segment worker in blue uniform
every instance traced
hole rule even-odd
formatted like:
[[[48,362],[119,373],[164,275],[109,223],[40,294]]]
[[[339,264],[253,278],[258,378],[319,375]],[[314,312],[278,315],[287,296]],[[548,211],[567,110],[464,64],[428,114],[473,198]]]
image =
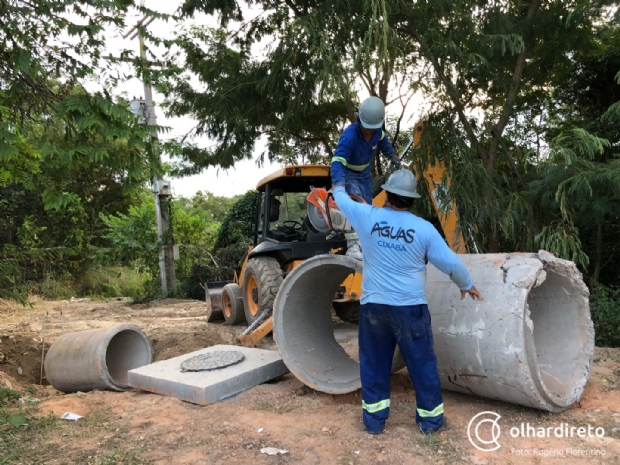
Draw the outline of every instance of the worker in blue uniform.
[[[382,187],[388,195],[383,209],[353,201],[342,186],[334,187],[333,192],[336,203],[358,234],[362,247],[364,267],[359,325],[359,350],[362,390],[363,421],[368,432],[374,434],[382,432],[390,410],[390,379],[393,355],[397,343],[403,356],[416,392],[416,423],[424,434],[436,431],[442,426],[444,411],[429,312],[425,292],[426,270],[425,257],[442,272],[447,273],[461,291],[461,300],[468,294],[474,299],[483,300],[482,295],[474,286],[468,271],[456,254],[449,248],[433,225],[409,212],[415,198],[419,198],[416,179],[410,170],[400,169],[392,174]]]
[[[370,164],[378,148],[398,169],[400,165],[400,161],[386,134],[382,129],[385,117],[385,107],[383,102],[380,98],[373,96],[366,99],[361,105],[357,117],[357,122],[350,125],[341,134],[338,145],[332,159],[331,170],[332,186],[342,185],[348,193],[363,199],[368,204],[372,204],[372,182]],[[361,261],[362,257],[358,236],[354,231],[347,231],[345,235],[347,241],[347,255],[348,255]]]

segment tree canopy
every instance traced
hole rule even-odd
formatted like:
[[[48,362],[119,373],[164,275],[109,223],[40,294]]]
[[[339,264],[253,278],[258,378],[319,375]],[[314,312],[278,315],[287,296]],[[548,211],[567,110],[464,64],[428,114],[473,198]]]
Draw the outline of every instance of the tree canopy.
[[[239,2],[186,0],[182,12],[188,17],[199,12],[219,15],[219,29],[197,28],[181,32],[178,42],[185,58],[181,74],[169,73],[160,82],[171,115],[190,115],[200,120],[194,135],[206,134],[217,142],[211,149],[194,148],[184,154],[186,171],[193,172],[215,164],[232,165],[236,160],[250,156],[258,141],[266,136],[268,157],[281,160],[329,160],[340,131],[355,109],[358,85],[389,103],[405,103],[413,91],[424,96],[425,139],[408,159],[420,172],[440,158],[446,164],[450,195],[458,200],[461,227],[475,230],[478,244],[488,252],[546,248],[587,267],[591,254],[580,237],[578,198],[584,208],[592,204],[603,216],[612,214],[617,203],[612,193],[620,180],[615,169],[618,137],[608,121],[617,113],[616,84],[611,78],[618,72],[610,57],[618,50],[611,43],[618,27],[617,2],[604,0],[593,2],[532,0],[504,2],[483,2],[468,0],[411,3],[398,0],[347,2],[314,2],[305,0],[249,1]],[[588,83],[595,80],[607,99],[592,101],[593,88]],[[398,119],[389,128],[394,138],[405,128]],[[589,105],[575,105],[575,100],[590,99]]]

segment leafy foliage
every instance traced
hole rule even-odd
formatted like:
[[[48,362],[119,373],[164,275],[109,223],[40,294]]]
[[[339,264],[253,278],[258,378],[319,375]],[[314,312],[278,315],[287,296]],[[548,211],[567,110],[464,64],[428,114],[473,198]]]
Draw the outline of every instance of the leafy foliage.
[[[188,296],[200,299],[204,298],[204,290],[201,285],[205,282],[214,281],[225,281],[233,279],[235,270],[239,269],[240,263],[253,239],[258,195],[257,191],[252,190],[243,195],[236,198],[234,203],[227,213],[217,232],[213,246],[210,251],[205,248],[201,250],[195,255],[189,277],[190,287],[187,292]]]
[[[221,217],[223,213],[220,209],[223,205],[232,204],[232,199],[209,195],[210,202],[205,204],[205,194],[199,193],[190,200],[182,198],[171,202],[172,237],[180,249],[180,260],[175,261],[175,271],[179,286],[176,290],[177,295],[200,299],[204,299],[204,291],[201,285],[206,281],[232,279],[233,270],[237,265],[239,257],[228,258],[229,250],[214,251],[214,245],[221,230],[219,222],[214,220],[214,212]],[[158,250],[153,196],[145,193],[141,196],[139,205],[130,208],[127,214],[101,215],[105,228],[104,238],[109,241],[109,246],[100,250],[100,258],[105,265],[115,264],[130,268],[136,268],[151,277],[140,298],[157,296],[159,277]],[[231,224],[226,219],[231,215],[228,212],[223,224]],[[237,211],[233,205],[232,211]]]
[[[208,220],[213,221],[218,223],[222,223],[236,201],[238,200],[239,196],[230,198],[216,196],[210,192],[206,191],[198,191],[191,200],[191,206],[197,209],[204,210]]]
[[[575,75],[586,76],[579,60],[600,52],[600,40],[611,28],[607,16],[612,1],[586,3],[530,0],[509,3],[460,1],[412,2],[366,0],[355,3],[246,0],[243,4],[220,1],[208,3],[186,0],[183,11],[188,16],[197,11],[219,14],[220,29],[196,29],[183,32],[178,40],[188,65],[184,68],[201,82],[201,88],[191,86],[187,77],[168,76],[160,82],[172,114],[194,115],[202,122],[196,133],[205,133],[219,142],[214,152],[185,159],[195,169],[225,160],[229,164],[246,155],[258,138],[267,135],[269,157],[313,151],[304,145],[309,139],[329,155],[344,121],[314,113],[336,104],[336,115],[350,117],[355,104],[355,79],[388,103],[388,86],[402,86],[396,98],[405,104],[409,91],[424,90],[428,112],[427,141],[410,157],[421,172],[438,157],[447,164],[451,198],[459,199],[461,229],[476,231],[477,241],[487,251],[536,249],[542,245],[585,266],[589,262],[579,240],[574,240],[576,212],[569,207],[568,198],[577,196],[578,177],[556,186],[560,211],[531,212],[531,198],[540,194],[530,191],[529,182],[536,182],[545,175],[536,170],[544,159],[592,160],[612,147],[605,136],[578,125],[560,128],[562,97],[554,92]],[[260,56],[250,53],[268,38],[274,42]],[[400,129],[400,119],[392,133],[396,139]],[[573,189],[567,198],[562,192],[569,187]],[[380,166],[374,166],[374,173],[381,175]]]
[[[620,347],[620,289],[615,287],[596,286],[590,298],[592,319],[595,327],[596,345],[602,347]]]
[[[151,147],[145,143],[150,128],[140,125],[125,101],[114,98],[107,89],[117,81],[114,75],[117,60],[130,60],[130,54],[115,58],[105,53],[106,27],[123,27],[126,15],[135,5],[132,1],[97,0],[53,2],[45,0],[34,2],[6,0],[0,9],[0,222],[2,226],[0,235],[2,295],[23,300],[28,282],[42,280],[49,275],[80,274],[93,260],[93,247],[101,246],[99,213],[125,211],[135,201],[131,198],[149,181],[151,167],[158,169],[153,160]],[[95,76],[99,79],[101,91],[89,93],[82,84]],[[142,8],[146,15],[153,13]]]
[[[252,190],[243,195],[234,205],[224,220],[218,232],[215,244],[215,249],[225,248],[236,244],[249,245],[252,240],[254,233],[254,228],[258,198],[258,191]]]

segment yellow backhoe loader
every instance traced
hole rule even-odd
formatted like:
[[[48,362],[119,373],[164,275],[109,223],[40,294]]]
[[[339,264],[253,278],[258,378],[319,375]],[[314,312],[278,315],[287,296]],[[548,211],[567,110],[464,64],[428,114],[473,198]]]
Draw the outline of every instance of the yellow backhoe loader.
[[[332,253],[346,254],[346,241],[343,235],[323,228],[312,204],[306,200],[314,188],[331,189],[330,167],[321,165],[288,166],[278,170],[260,181],[257,187],[259,194],[254,225],[254,240],[235,273],[233,282],[206,283],[208,304],[211,309],[221,310],[227,324],[241,324],[246,322],[250,325],[237,342],[245,346],[253,346],[272,330],[272,306],[279,288],[288,273],[303,261],[317,255]],[[447,207],[440,197],[447,187],[442,184],[444,165],[438,164],[422,173],[429,183],[431,198],[449,246],[457,253],[466,253],[466,246],[462,236],[457,230],[457,209],[454,202]],[[361,290],[361,275],[353,272],[342,284],[334,297],[333,307],[339,318],[346,322],[357,323]],[[373,206],[382,207],[387,196],[382,190],[373,199]],[[418,145],[424,125],[420,123],[415,126],[413,144]]]

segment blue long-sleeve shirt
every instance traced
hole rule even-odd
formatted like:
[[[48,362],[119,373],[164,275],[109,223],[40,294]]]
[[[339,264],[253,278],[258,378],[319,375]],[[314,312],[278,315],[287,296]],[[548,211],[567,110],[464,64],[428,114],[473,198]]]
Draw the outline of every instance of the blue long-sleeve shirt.
[[[375,303],[399,306],[427,304],[425,292],[426,270],[425,257],[441,271],[449,275],[452,281],[462,290],[469,290],[473,285],[469,272],[459,258],[447,245],[431,223],[406,211],[398,211],[387,208],[379,208],[353,201],[342,186],[337,186],[333,192],[336,203],[357,233],[362,247],[362,253],[365,265],[363,274],[361,303]]]
[[[380,129],[376,130],[371,138],[370,143],[365,140],[361,131],[359,123],[354,123],[345,128],[341,135],[336,150],[332,159],[331,169],[332,185],[341,184],[345,184],[345,177],[352,177],[357,178],[370,177],[370,163],[378,146],[378,148],[388,160],[395,152],[386,134]]]

